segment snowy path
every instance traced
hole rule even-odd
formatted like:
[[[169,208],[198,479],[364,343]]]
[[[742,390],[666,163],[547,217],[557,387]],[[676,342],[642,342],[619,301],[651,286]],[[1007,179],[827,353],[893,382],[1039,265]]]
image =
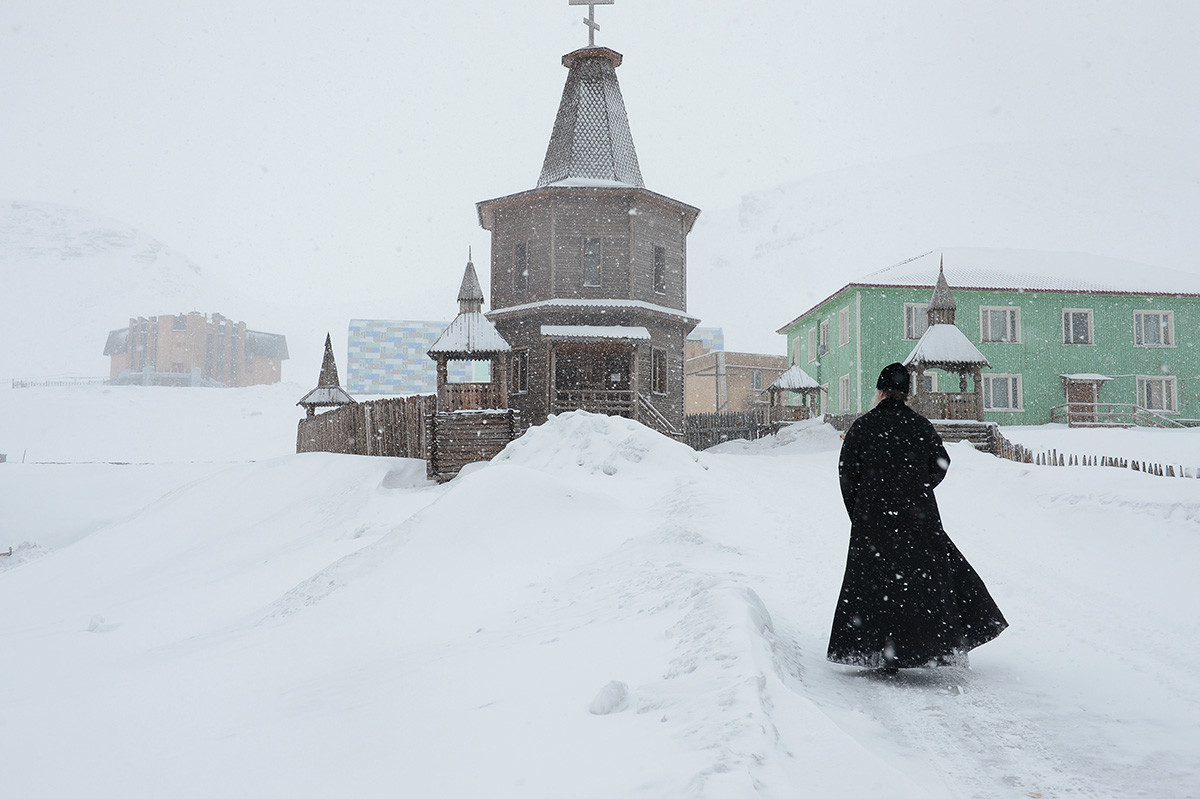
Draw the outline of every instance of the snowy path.
[[[622,419],[564,417],[444,487],[426,484],[417,463],[336,456],[291,456],[235,466],[171,467],[158,472],[139,511],[104,500],[120,466],[26,467],[0,475],[16,517],[65,523],[41,555],[0,572],[0,684],[20,686],[0,733],[14,796],[287,795],[730,798],[813,796],[943,797],[947,799],[1191,797],[1200,783],[1200,655],[1194,568],[1200,560],[1200,495],[1193,484],[1119,471],[1022,467],[959,448],[939,498],[947,528],[990,587],[1013,627],[972,654],[972,669],[916,670],[888,679],[827,663],[823,656],[849,535],[836,486],[836,435],[827,428],[793,430],[781,439],[697,455]],[[93,512],[46,507],[63,488],[93,500]]]

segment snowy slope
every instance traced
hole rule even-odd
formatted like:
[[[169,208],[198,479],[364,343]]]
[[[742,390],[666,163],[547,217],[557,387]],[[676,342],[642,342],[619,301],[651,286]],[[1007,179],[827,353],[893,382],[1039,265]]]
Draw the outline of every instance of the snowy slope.
[[[298,413],[267,395],[213,390],[211,419],[225,413],[229,428],[196,428],[192,440],[225,439],[238,462],[180,461],[178,443],[165,441],[157,466],[0,464],[0,507],[24,525],[1,532],[18,550],[0,561],[0,684],[10,687],[0,738],[6,795],[54,797],[269,795],[604,797],[886,796],[891,797],[1188,797],[1200,782],[1200,659],[1193,573],[1200,551],[1200,483],[1116,470],[1022,466],[952,445],[953,467],[939,494],[947,529],[987,581],[1013,628],[972,655],[972,670],[913,671],[887,681],[824,662],[824,647],[844,561],[848,525],[836,491],[837,433],[808,423],[775,438],[698,454],[626,420],[580,414],[560,416],[445,486],[425,482],[421,462],[282,452]],[[168,419],[175,401],[167,389],[136,400],[92,387],[92,417],[57,413],[79,397],[45,390],[38,404],[21,406],[27,422],[57,418],[96,453],[119,444],[99,424],[117,403],[141,402],[148,419]],[[1086,450],[1091,431],[1036,430],[1062,449]],[[246,409],[257,402],[277,434],[246,440]],[[77,497],[73,534],[54,540],[63,497]],[[117,501],[116,475],[125,475],[139,502]],[[0,393],[0,419],[11,411],[14,391]],[[137,451],[155,461],[151,437]]]
[[[783,352],[784,342],[774,331],[852,280],[929,251],[958,246],[1093,254],[1200,275],[1200,226],[1200,151],[1186,142],[1117,136],[1083,141],[969,146],[896,161],[841,170],[745,196],[737,209],[705,209],[689,239],[689,311],[707,324],[725,328],[727,347],[735,350]]]

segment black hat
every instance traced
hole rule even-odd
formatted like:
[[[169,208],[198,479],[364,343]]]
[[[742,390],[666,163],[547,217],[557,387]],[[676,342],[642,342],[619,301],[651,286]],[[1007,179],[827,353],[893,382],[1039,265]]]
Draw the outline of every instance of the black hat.
[[[910,376],[906,367],[899,363],[892,363],[883,368],[877,381],[877,389],[884,391],[900,391],[908,395],[910,389]]]

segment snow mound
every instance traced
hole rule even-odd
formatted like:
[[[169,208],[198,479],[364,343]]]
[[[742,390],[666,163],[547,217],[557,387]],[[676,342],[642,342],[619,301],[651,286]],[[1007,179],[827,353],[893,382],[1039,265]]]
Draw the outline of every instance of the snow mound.
[[[492,462],[513,464],[553,474],[628,475],[660,474],[674,470],[685,471],[702,467],[697,453],[685,445],[670,439],[633,420],[580,411],[550,417],[545,424],[531,428],[520,438],[508,445]]]
[[[785,426],[776,434],[753,441],[739,440],[727,441],[710,448],[705,452],[723,454],[772,456],[815,453],[839,450],[841,446],[841,434],[835,428],[819,419],[811,419]]]

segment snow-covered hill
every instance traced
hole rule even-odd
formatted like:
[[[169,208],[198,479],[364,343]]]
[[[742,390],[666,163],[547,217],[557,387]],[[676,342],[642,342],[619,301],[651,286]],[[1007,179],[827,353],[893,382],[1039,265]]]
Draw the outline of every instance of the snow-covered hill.
[[[0,559],[0,685],[6,686],[5,723],[0,725],[4,794],[17,797],[274,796],[750,797],[754,796],[1041,797],[1192,796],[1200,780],[1200,664],[1194,570],[1200,551],[1200,483],[1112,469],[1025,467],[953,445],[951,473],[938,492],[948,530],[988,583],[1013,627],[972,654],[972,668],[906,672],[889,680],[827,663],[822,657],[845,556],[847,525],[836,484],[837,433],[822,425],[798,425],[777,438],[697,454],[628,420],[576,413],[556,418],[445,486],[427,483],[420,461],[289,453],[298,410],[269,391],[90,388],[0,391],[0,452],[17,435],[32,454],[74,439],[91,461],[137,454],[146,464],[8,462],[0,466],[0,546],[15,553]],[[1161,458],[1196,451],[1196,431],[1075,431],[1029,430],[1060,450]],[[146,422],[119,435],[110,421],[132,405]]]
[[[872,164],[825,174],[744,197],[737,209],[706,209],[689,240],[689,310],[706,324],[724,327],[728,349],[782,353],[785,342],[774,331],[855,278],[929,251],[949,247],[978,247],[1095,254],[1200,275],[1200,152],[1189,142],[1111,137],[1085,141],[970,146],[882,164]]]

